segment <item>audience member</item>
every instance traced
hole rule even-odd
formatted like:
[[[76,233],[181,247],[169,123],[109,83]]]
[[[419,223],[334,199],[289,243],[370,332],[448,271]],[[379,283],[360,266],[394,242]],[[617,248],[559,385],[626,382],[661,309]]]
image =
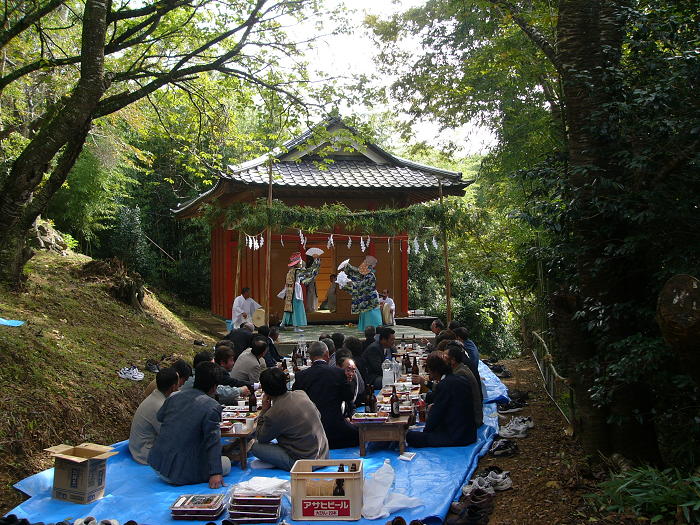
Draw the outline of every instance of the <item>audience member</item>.
[[[382,385],[382,364],[386,357],[391,357],[391,350],[393,347],[395,339],[395,331],[387,327],[378,329],[379,340],[374,342],[365,349],[362,355],[362,361],[360,365],[360,369],[367,388],[380,389]]]
[[[320,413],[330,449],[351,447],[358,445],[358,429],[343,416],[343,404],[352,405],[355,397],[353,387],[347,379],[344,371],[328,364],[329,358],[328,347],[322,342],[315,342],[310,345],[308,352],[313,364],[308,368],[296,374],[293,389],[305,391]]]
[[[221,367],[224,372],[221,383],[217,388],[217,396],[220,403],[226,405],[234,404],[241,396],[246,397],[254,390],[253,384],[236,379],[230,375],[235,363],[233,349],[226,346],[220,346],[216,351],[214,357],[214,362]]]
[[[436,319],[430,324],[430,329],[435,335],[435,337],[428,339],[425,338],[421,339],[421,343],[425,345],[428,352],[432,352],[436,349],[437,343],[436,339],[439,333],[445,329],[444,325],[440,319]]]
[[[267,338],[257,335],[253,339],[251,348],[246,350],[237,358],[232,370],[231,375],[233,378],[253,384],[258,382],[262,370],[266,368],[264,357],[268,347]]]
[[[362,349],[363,351],[371,344],[375,342],[376,328],[370,325],[365,328],[364,332],[365,338],[362,344]]]
[[[255,328],[253,324],[249,322],[245,322],[238,328],[234,329],[225,336],[225,338],[233,342],[236,360],[241,353],[251,346],[253,336],[253,332]]]
[[[337,359],[339,360],[337,366],[345,372],[346,378],[350,383],[352,388],[354,403],[344,403],[343,412],[346,417],[351,418],[355,410],[355,407],[362,405],[364,400],[364,393],[365,387],[361,375],[358,371],[354,360],[348,355],[343,355]]]
[[[353,359],[357,362],[357,360],[361,358],[364,349],[362,341],[358,338],[353,336],[348,336],[344,342],[344,347],[351,351]]]
[[[165,400],[157,415],[161,428],[148,457],[148,462],[165,482],[176,485],[193,484],[208,482],[210,488],[215,489],[223,487],[223,476],[230,472],[231,464],[229,458],[222,456],[220,426],[222,406],[212,398],[221,377],[221,368],[212,362],[204,361],[195,366],[195,378],[193,388],[182,392]]]
[[[328,443],[318,410],[305,392],[300,390],[287,391],[287,379],[283,371],[277,368],[267,368],[260,374],[260,381],[263,394],[262,405],[257,424],[256,440],[250,451],[259,459],[283,470],[289,471],[297,459],[328,459]],[[273,440],[277,440],[277,444],[269,443]]]
[[[270,328],[266,325],[258,326],[258,334],[266,338],[268,346],[267,352],[264,355],[265,362],[267,367],[272,367],[277,366],[277,363],[282,362],[282,357],[280,355],[276,346],[276,341],[280,331],[275,327]],[[273,331],[276,336],[274,340],[272,339]]]
[[[480,358],[479,350],[473,341],[469,337],[469,333],[466,327],[458,327],[455,331],[456,340],[462,343],[465,349],[467,355],[469,368],[473,371],[476,370],[478,375],[478,366]]]
[[[476,442],[476,429],[473,400],[468,381],[462,376],[454,375],[449,365],[440,353],[434,352],[428,356],[425,367],[432,380],[436,382],[432,403],[429,409],[425,426],[423,431],[408,431],[406,437],[407,443],[412,447],[429,447],[462,446]]]
[[[464,376],[467,380],[470,387],[474,413],[475,423],[477,428],[481,426],[483,422],[483,400],[480,379],[477,379],[469,368],[464,362],[464,350],[461,344],[454,342],[450,342],[448,346],[445,354],[448,363],[452,369],[452,373],[458,376]]]
[[[141,402],[133,417],[129,438],[129,449],[134,460],[142,464],[148,464],[148,455],[159,432],[161,426],[156,416],[164,402],[171,394],[179,389],[179,379],[178,374],[174,368],[164,368],[157,373],[155,378],[157,388]]]
[[[334,341],[330,338],[323,338],[325,339],[320,339],[319,342],[323,342],[326,346],[329,352],[330,357],[331,356],[335,353],[336,349],[336,347]]]
[[[454,331],[455,329],[460,327],[459,321],[453,320],[448,323],[448,329]]]
[[[331,339],[333,340],[334,346],[336,351],[343,347],[344,343],[345,337],[342,333],[338,332],[336,332],[331,335]]]
[[[216,397],[230,402],[242,396],[247,396],[252,390],[251,386],[244,382],[232,381],[225,370],[222,370],[222,375],[219,383],[216,389]],[[195,370],[200,363],[207,362],[214,362],[214,357],[210,352],[205,350],[196,354],[193,361],[193,369]],[[190,390],[194,387],[196,374],[193,372],[192,376],[181,386],[180,391]]]
[[[342,363],[348,359],[352,360],[352,367],[354,371],[351,383],[352,389],[354,393],[354,406],[359,406],[364,403],[365,385],[361,374],[357,370],[356,364],[350,350],[346,348],[342,348],[333,355],[329,361],[329,365],[344,368]]]
[[[183,359],[178,359],[172,362],[171,367],[175,369],[178,374],[179,379],[178,386],[178,390],[182,387],[192,374],[192,368]],[[144,392],[144,399],[156,390],[156,379],[154,378],[147,386]]]

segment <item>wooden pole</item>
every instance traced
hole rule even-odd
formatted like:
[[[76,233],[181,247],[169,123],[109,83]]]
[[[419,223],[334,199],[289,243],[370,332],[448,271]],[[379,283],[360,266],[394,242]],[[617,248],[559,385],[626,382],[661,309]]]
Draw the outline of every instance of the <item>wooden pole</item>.
[[[243,232],[239,229],[238,234],[237,250],[236,263],[236,272],[234,288],[234,300],[239,295],[240,277],[241,267],[242,245]]]
[[[272,182],[273,178],[272,161],[271,155],[268,161],[268,194],[267,198],[268,218],[268,225],[266,229],[266,258],[265,295],[264,299],[265,315],[265,322],[269,327],[270,311],[270,299],[271,251],[271,243],[272,245],[270,220],[271,218],[272,194]]]
[[[443,250],[445,273],[446,310],[446,320],[448,324],[452,319],[451,296],[451,285],[448,252],[446,224],[445,224],[444,217],[441,221],[441,230],[443,245]],[[441,208],[443,204],[443,190],[442,181],[440,178],[439,185],[439,195]]]

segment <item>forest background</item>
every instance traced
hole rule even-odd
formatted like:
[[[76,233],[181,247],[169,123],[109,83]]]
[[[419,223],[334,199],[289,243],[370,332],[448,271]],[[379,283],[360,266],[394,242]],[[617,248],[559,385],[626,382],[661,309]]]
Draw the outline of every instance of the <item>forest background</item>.
[[[322,2],[164,2],[149,13],[114,2],[104,20],[115,24],[111,35],[103,27],[103,67],[114,73],[76,134],[31,172],[37,183],[19,192],[22,165],[74,94],[87,85],[84,48],[93,2],[8,2],[3,22],[0,85],[1,217],[10,224],[14,204],[53,222],[74,249],[98,258],[118,257],[150,284],[194,305],[209,305],[209,226],[204,219],[175,221],[170,209],[210,188],[220,169],[261,155],[343,107],[365,107],[365,113],[344,114],[366,139],[412,160],[460,171],[473,182],[464,198],[449,202],[464,211],[460,224],[448,231],[455,319],[468,326],[481,350],[500,357],[530,350],[533,330],[548,338],[557,368],[570,379],[579,416],[574,425],[590,453],[622,451],[633,458],[659,467],[672,466],[682,479],[697,467],[700,437],[697,324],[691,344],[666,341],[655,319],[658,296],[665,281],[677,274],[699,275],[700,247],[698,148],[700,132],[698,12],[693,1],[510,2],[432,0],[388,18],[367,15],[364,24],[381,50],[377,60],[378,77],[391,78],[389,85],[362,78],[318,78],[303,53],[316,40],[293,37],[284,24],[292,20],[338,19],[342,10],[325,11]],[[429,119],[449,130],[475,121],[495,134],[495,146],[485,155],[465,156],[457,142],[440,149],[415,139],[413,120]],[[443,270],[440,259],[421,252],[410,259],[410,305],[445,317]],[[167,69],[185,58],[199,63],[196,70]],[[55,178],[69,152],[73,158],[62,180]],[[1,239],[16,234],[0,227]]]

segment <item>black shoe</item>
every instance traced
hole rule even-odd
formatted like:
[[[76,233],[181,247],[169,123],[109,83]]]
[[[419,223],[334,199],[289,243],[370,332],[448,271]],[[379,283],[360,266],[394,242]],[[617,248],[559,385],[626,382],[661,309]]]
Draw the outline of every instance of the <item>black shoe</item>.
[[[518,445],[514,441],[507,439],[496,439],[493,443],[490,449],[490,453],[494,456],[511,456],[516,454],[519,452]]]
[[[145,369],[153,373],[157,373],[161,370],[160,369],[157,363],[153,360],[150,359],[146,361]]]
[[[497,410],[499,414],[504,414],[515,413],[521,411],[528,404],[524,402],[512,401],[508,402],[510,403],[501,403],[497,405]]]
[[[193,345],[200,346],[206,346],[206,343],[204,341],[200,340],[194,340],[193,343]]]

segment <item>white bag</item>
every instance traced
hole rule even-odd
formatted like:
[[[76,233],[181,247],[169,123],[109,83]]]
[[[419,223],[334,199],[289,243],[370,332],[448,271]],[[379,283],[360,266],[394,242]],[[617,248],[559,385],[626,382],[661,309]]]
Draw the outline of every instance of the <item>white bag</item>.
[[[393,484],[395,476],[394,470],[387,458],[384,464],[367,479],[364,480],[363,497],[363,505],[362,514],[365,519],[375,519],[384,518],[401,509],[416,507],[423,504],[419,498],[410,497],[399,493],[388,493]]]

